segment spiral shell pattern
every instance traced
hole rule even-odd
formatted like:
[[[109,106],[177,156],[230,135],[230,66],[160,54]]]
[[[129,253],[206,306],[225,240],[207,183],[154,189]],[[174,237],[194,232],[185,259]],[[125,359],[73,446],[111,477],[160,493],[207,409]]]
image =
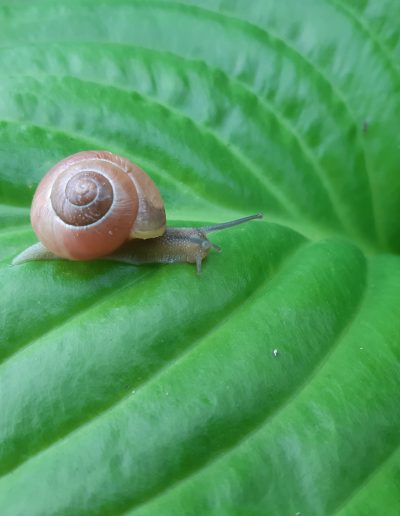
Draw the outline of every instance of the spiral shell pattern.
[[[31,211],[31,220],[33,228],[39,239],[48,249],[58,256],[75,260],[87,260],[102,257],[114,251],[130,238],[151,238],[162,235],[165,230],[165,212],[160,194],[153,182],[145,172],[125,158],[103,151],[84,151],[64,159],[49,171],[40,183],[33,200]]]
[[[71,178],[69,173],[64,173],[59,176],[54,183],[50,197],[53,208],[56,214],[67,224],[78,226],[85,226],[95,223],[105,216],[112,206],[114,197],[113,188],[109,179],[101,173],[88,170],[74,174]],[[64,197],[58,195],[59,190],[65,192]]]

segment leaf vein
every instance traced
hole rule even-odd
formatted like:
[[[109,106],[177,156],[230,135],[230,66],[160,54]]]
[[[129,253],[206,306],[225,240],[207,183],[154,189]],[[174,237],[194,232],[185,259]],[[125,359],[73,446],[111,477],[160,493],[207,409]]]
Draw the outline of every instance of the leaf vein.
[[[21,126],[28,126],[39,129],[51,134],[75,138],[82,142],[86,147],[90,146],[94,148],[100,148],[109,149],[110,142],[103,141],[96,137],[96,139],[90,139],[84,134],[69,129],[65,130],[46,124],[39,124],[32,121],[6,118],[2,117],[0,123]],[[116,146],[113,141],[112,146],[112,151],[128,157],[132,156],[136,156],[135,160],[145,168],[150,168],[156,170],[158,175],[165,181],[173,186],[173,188],[185,194],[188,190],[196,198],[200,199],[203,203],[208,201],[204,199],[191,183],[183,183],[183,181],[175,179],[173,175],[168,173],[164,170],[161,172],[155,162],[150,162],[147,159],[132,153],[132,149]],[[228,210],[233,210],[232,206],[224,202],[222,197],[219,205],[224,205]],[[11,203],[6,206],[13,206]]]
[[[270,276],[264,277],[263,281],[251,292],[248,295],[245,300],[239,299],[234,307],[224,316],[220,322],[211,327],[207,327],[206,332],[198,338],[194,340],[192,344],[176,357],[169,361],[148,378],[145,382],[136,386],[137,395],[147,386],[155,382],[167,371],[176,366],[196,349],[200,343],[204,341],[213,333],[230,320],[232,316],[249,304],[256,294],[264,288],[266,284],[275,280],[284,267],[288,260],[308,243],[299,243],[296,248],[288,253],[283,259],[277,270]],[[46,447],[39,450],[27,457],[22,461],[0,475],[0,480],[11,474],[16,470],[24,466],[27,462],[35,459],[45,453],[49,453],[52,449],[66,440],[73,437],[101,419],[109,413],[113,412],[117,407],[121,407],[129,400],[132,386],[127,389],[127,394],[116,400],[110,405],[86,420],[82,420],[78,425],[67,433],[57,437],[52,443],[46,443]],[[78,318],[83,314],[88,312],[108,299],[117,295],[123,290],[132,286],[132,284],[119,289],[105,299],[100,300],[83,312],[75,316],[69,320]]]
[[[268,39],[280,43],[292,59],[298,58],[305,62],[312,70],[330,86],[332,92],[341,104],[346,107],[346,111],[350,116],[356,126],[354,118],[350,111],[349,106],[337,89],[333,84],[314,63],[308,60],[308,58],[299,52],[286,40],[282,39],[271,32],[246,19],[240,18],[222,10],[217,11],[203,6],[193,5],[182,2],[172,1],[167,3],[157,0],[149,0],[145,2],[139,0],[134,3],[139,4],[144,3],[146,7],[153,7],[168,10],[179,8],[189,13],[201,14],[204,16],[211,16],[218,19],[225,19],[240,26],[242,30],[250,29],[255,37],[261,40]],[[347,212],[348,207],[344,206],[340,195],[336,193],[329,180],[325,177],[324,170],[321,166],[312,149],[302,134],[300,134],[288,118],[281,116],[276,117],[280,123],[285,122],[284,128],[292,134],[319,181],[327,194],[330,202],[332,206],[335,210],[341,224],[349,227]],[[357,145],[360,149],[364,157],[363,161],[365,174],[369,184],[368,193],[371,206],[374,231],[376,231],[376,225],[374,201],[374,193],[371,187],[371,180],[367,164],[365,146],[359,137],[357,137]],[[354,233],[359,235],[360,230],[354,222],[350,225]],[[259,179],[264,177],[261,173]],[[272,192],[276,196],[277,192]]]
[[[369,484],[385,467],[390,460],[396,453],[399,449],[400,443],[393,447],[389,452],[382,460],[372,471],[368,472],[360,482],[360,483],[356,485],[346,497],[340,502],[338,506],[334,511],[335,514],[339,514],[342,510],[350,504],[351,500],[355,498],[359,492]]]
[[[166,493],[175,489],[188,481],[216,463],[221,461],[232,454],[237,452],[237,450],[248,442],[253,437],[262,431],[265,426],[278,417],[282,412],[293,404],[301,393],[311,384],[323,369],[329,359],[349,332],[357,319],[362,308],[366,292],[366,280],[363,286],[363,290],[356,306],[351,316],[346,324],[339,333],[326,353],[307,377],[297,386],[293,392],[288,395],[281,405],[254,426],[250,431],[246,431],[238,440],[227,448],[218,450],[207,460],[190,471],[189,474],[182,478],[178,478],[169,485],[163,487],[137,503],[131,505],[124,512],[138,509],[152,502]]]

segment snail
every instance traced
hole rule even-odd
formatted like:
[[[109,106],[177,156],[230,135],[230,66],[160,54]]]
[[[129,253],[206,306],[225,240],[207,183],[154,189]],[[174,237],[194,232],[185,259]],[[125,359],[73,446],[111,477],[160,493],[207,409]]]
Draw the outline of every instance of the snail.
[[[27,261],[60,259],[76,260],[109,259],[134,264],[187,262],[195,263],[200,274],[202,261],[212,248],[219,252],[220,248],[208,240],[207,234],[262,217],[260,213],[228,222],[197,228],[175,227],[167,228],[163,201],[155,184],[143,170],[127,159],[107,151],[83,151],[63,159],[44,176],[34,195],[31,210],[31,223],[39,241],[15,257],[12,264],[20,264]]]

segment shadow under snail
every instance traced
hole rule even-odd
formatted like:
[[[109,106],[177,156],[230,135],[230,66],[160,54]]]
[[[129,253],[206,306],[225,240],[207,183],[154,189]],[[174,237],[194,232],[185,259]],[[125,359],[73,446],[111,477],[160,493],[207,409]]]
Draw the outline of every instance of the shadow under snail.
[[[13,265],[29,261],[62,259],[75,260],[109,259],[135,264],[188,262],[195,263],[200,274],[202,261],[212,248],[219,252],[220,248],[208,240],[207,235],[212,232],[222,230],[255,219],[263,218],[261,213],[228,222],[197,228],[175,227],[167,228],[164,206],[160,193],[151,179],[144,171],[126,158],[104,151],[83,151],[66,158],[59,162],[44,176],[35,193],[31,209],[31,224],[40,242],[26,249],[13,260]]]

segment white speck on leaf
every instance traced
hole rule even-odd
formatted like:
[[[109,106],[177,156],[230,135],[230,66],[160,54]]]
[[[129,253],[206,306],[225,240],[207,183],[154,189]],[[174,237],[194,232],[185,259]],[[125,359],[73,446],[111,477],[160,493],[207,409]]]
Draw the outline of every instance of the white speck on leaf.
[[[273,352],[274,357],[276,357],[280,354],[279,353],[278,349],[274,349]]]

